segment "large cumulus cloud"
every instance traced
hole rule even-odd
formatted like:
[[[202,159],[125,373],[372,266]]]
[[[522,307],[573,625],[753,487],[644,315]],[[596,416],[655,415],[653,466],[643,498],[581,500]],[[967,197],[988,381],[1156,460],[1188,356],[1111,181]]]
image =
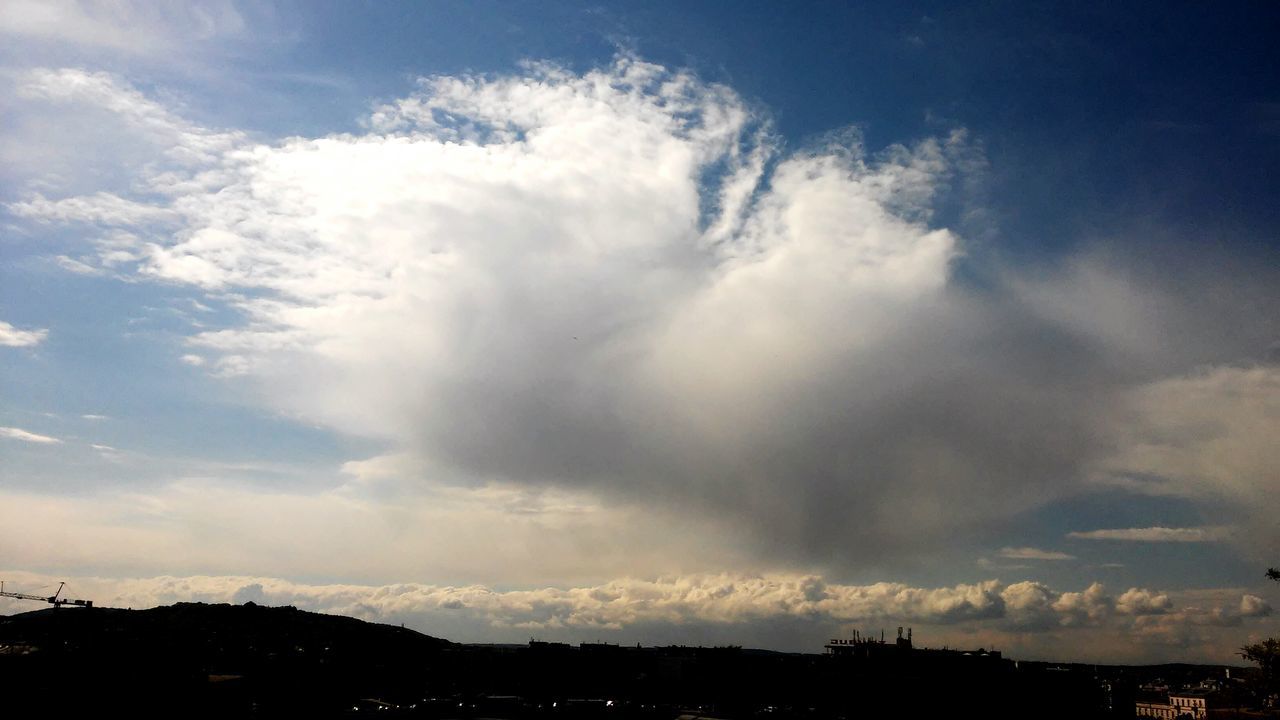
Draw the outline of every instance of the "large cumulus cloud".
[[[1150,274],[1103,255],[1084,255],[1043,271],[984,267],[967,281],[956,277],[966,244],[932,212],[975,152],[962,131],[871,154],[852,133],[791,151],[772,138],[766,118],[728,88],[626,57],[583,75],[538,64],[506,77],[429,77],[409,96],[376,108],[362,133],[251,144],[242,134],[209,131],[187,123],[116,79],[72,71],[33,73],[23,93],[52,102],[96,102],[173,146],[134,183],[134,198],[104,192],[56,199],[33,197],[9,209],[34,221],[87,222],[126,228],[77,261],[136,278],[193,285],[242,312],[243,322],[191,336],[189,352],[280,411],[386,444],[387,454],[347,466],[360,480],[564,487],[621,503],[707,514],[748,529],[758,554],[841,568],[876,565],[938,547],[950,537],[981,538],[1010,518],[1103,479],[1169,476],[1153,490],[1195,496],[1213,485],[1243,506],[1258,502],[1277,465],[1234,407],[1274,420],[1276,368],[1262,365],[1191,372],[1196,363],[1241,363],[1251,342],[1276,330],[1266,314],[1225,329],[1213,318],[1213,343],[1190,338],[1209,312]],[[1053,601],[1072,617],[1093,618],[1098,607],[1085,595]],[[1038,617],[1035,587],[1016,590],[1029,623]],[[1183,408],[1177,388],[1195,389],[1206,401]],[[1244,459],[1224,466],[1205,453],[1218,447]],[[1136,595],[1120,607],[1159,607]]]

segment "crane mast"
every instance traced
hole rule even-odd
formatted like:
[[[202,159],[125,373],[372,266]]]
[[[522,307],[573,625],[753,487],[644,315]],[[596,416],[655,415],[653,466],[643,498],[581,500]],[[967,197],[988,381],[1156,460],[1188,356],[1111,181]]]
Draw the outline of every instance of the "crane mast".
[[[18,599],[34,600],[46,602],[56,607],[67,605],[86,607],[93,607],[93,601],[89,600],[64,598],[60,597],[62,590],[65,585],[65,581],[60,583],[58,589],[53,596],[47,597],[23,593],[9,592],[4,590],[4,581],[0,581],[0,597],[8,597]]]

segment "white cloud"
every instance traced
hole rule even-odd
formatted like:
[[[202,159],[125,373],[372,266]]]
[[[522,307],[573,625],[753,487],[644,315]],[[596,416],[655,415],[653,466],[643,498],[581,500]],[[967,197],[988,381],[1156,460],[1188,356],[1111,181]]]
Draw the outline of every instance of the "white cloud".
[[[1116,610],[1122,614],[1135,615],[1147,615],[1162,614],[1172,609],[1173,604],[1168,595],[1139,588],[1131,588],[1120,596],[1116,602]]]
[[[27,431],[19,428],[9,427],[0,427],[0,437],[32,443],[39,444],[52,444],[61,443],[62,441],[56,438]]]
[[[889,620],[928,622],[997,619],[1005,613],[995,581],[949,588],[916,588],[887,582],[868,586],[832,585],[812,576],[789,575],[745,576],[717,574],[659,578],[655,580],[624,578],[593,586],[498,591],[484,586],[440,586],[409,584],[382,586],[333,585],[309,586],[273,578],[217,577],[163,578],[116,582],[115,595],[103,603],[141,607],[189,599],[227,602],[246,586],[257,585],[262,598],[271,604],[295,604],[303,608],[376,618],[443,609],[466,610],[495,625],[526,628],[568,627],[616,629],[626,625],[649,623],[743,623],[779,617],[815,618],[825,622]]]
[[[0,346],[21,347],[30,347],[40,344],[49,334],[47,329],[21,330],[6,322],[0,320]]]
[[[180,360],[184,363],[192,366],[199,367],[205,365],[207,361],[203,356],[192,354],[186,354],[181,356]]]
[[[65,106],[81,106],[103,113],[140,139],[150,143],[167,159],[182,166],[216,163],[224,153],[244,141],[243,133],[211,131],[189,122],[110,73],[70,68],[55,69],[37,68],[21,73],[16,89],[18,95],[27,100]],[[104,219],[114,224],[145,221],[163,217],[164,209],[141,205],[110,193],[101,193],[49,203],[41,197],[30,203],[15,206],[16,211],[28,212],[40,217],[58,217],[77,220]],[[160,194],[182,189],[166,185],[169,175],[159,174],[148,178],[152,190]],[[196,182],[198,177],[186,181]]]
[[[1089,531],[1077,531],[1068,533],[1066,537],[1076,539],[1129,541],[1140,542],[1215,542],[1229,537],[1232,528],[1220,527],[1207,527],[1173,528],[1157,526],[1144,528],[1104,529]]]
[[[222,36],[233,36],[244,31],[245,23],[232,2],[218,1],[189,6],[147,3],[128,0],[107,3],[78,0],[6,0],[4,13],[0,13],[0,35],[67,45],[107,49],[128,54],[151,54],[176,51],[182,44]]]
[[[59,255],[55,257],[55,261],[59,266],[68,271],[76,274],[88,276],[103,275],[106,273],[100,268],[83,261],[64,255]]]
[[[1270,605],[1256,595],[1234,593],[1240,599],[1232,603],[1232,590],[1216,590],[1192,591],[1186,594],[1183,602],[1169,605],[1153,613],[1146,613],[1134,619],[1134,632],[1164,638],[1175,641],[1195,628],[1240,628],[1248,621],[1270,617],[1273,611]]]
[[[51,202],[39,194],[27,201],[12,203],[6,207],[13,215],[45,221],[101,223],[107,225],[133,225],[167,220],[173,218],[173,212],[149,204],[131,201],[109,193],[98,193],[91,196],[73,197]]]
[[[1044,629],[1059,624],[1054,605],[1058,597],[1057,593],[1042,583],[1029,581],[1007,585],[1001,593],[1009,620],[1017,628]]]
[[[816,598],[811,609],[838,620],[898,619],[937,623],[948,623],[999,617],[1003,615],[1003,604],[998,583],[994,581],[958,585],[950,588],[914,588],[898,583],[881,583],[865,586],[846,586],[820,583],[809,579],[810,587],[816,589]]]
[[[1051,551],[1028,547],[1015,548],[1013,547],[1007,547],[1000,550],[997,555],[1002,558],[1022,560],[1045,560],[1054,561],[1075,559],[1074,556],[1058,551]]]
[[[1263,599],[1256,595],[1246,594],[1241,597],[1239,612],[1242,617],[1265,617],[1270,616],[1273,612],[1272,606]]]
[[[1111,616],[1115,609],[1115,600],[1107,594],[1103,585],[1095,582],[1082,592],[1065,592],[1058,596],[1052,604],[1052,608],[1059,616],[1063,625],[1097,624]]]
[[[364,488],[508,485],[583,494],[600,505],[715,518],[752,536],[749,550],[767,559],[850,566],[892,562],[897,555],[934,551],[1000,520],[1089,489],[1087,478],[1161,477],[1164,491],[1271,507],[1261,492],[1277,466],[1263,445],[1278,393],[1267,369],[1212,368],[1204,378],[1183,376],[1192,356],[1167,331],[1186,309],[1151,281],[1091,256],[1042,274],[1009,268],[978,289],[952,278],[962,239],[933,223],[932,212],[971,152],[962,133],[870,153],[853,133],[795,152],[775,144],[766,120],[729,89],[627,57],[583,75],[540,64],[508,76],[427,78],[414,93],[375,109],[362,133],[253,144],[243,134],[203,129],[114,76],[73,70],[31,72],[19,89],[25,100],[96,108],[152,149],[114,193],[98,188],[51,201],[40,194],[10,208],[31,222],[84,222],[119,228],[98,244],[98,264],[126,277],[202,288],[245,319],[187,339],[218,376],[236,383],[275,413],[384,444],[378,457],[346,465]],[[1066,553],[1007,547],[1002,558],[1068,560]],[[1236,346],[1223,341],[1194,363],[1219,363]],[[1203,402],[1184,408],[1187,388]]]
[[[939,303],[958,241],[949,231],[926,227],[930,199],[964,138],[957,136],[869,157],[856,141],[781,158],[765,177],[765,160],[777,155],[758,117],[730,90],[625,57],[613,66],[577,76],[551,66],[532,66],[524,77],[425,79],[418,93],[379,109],[369,122],[376,132],[249,146],[238,135],[197,129],[112,76],[67,70],[34,72],[22,90],[28,98],[94,103],[150,137],[176,148],[169,166],[204,162],[205,166],[140,180],[172,200],[136,199],[101,192],[53,201],[38,197],[10,208],[34,219],[131,225],[139,238],[125,249],[103,247],[101,263],[159,280],[245,294],[232,302],[250,318],[246,325],[197,335],[219,376],[246,378],[274,407],[294,417],[386,441],[447,479],[470,482],[489,476],[534,483],[640,488],[672,470],[696,494],[707,494],[767,429],[767,417],[788,409],[792,392],[837,367],[877,355],[876,344],[895,336],[901,316]],[[665,446],[676,469],[651,465],[643,448]],[[555,430],[558,437],[531,443],[527,423]],[[731,461],[714,469],[697,465],[716,455]],[[154,227],[178,217],[178,232]]]
[[[97,443],[90,443],[90,447],[102,458],[110,461],[119,463],[127,459],[127,454],[117,448],[109,445]]]
[[[721,573],[667,576],[654,579],[620,578],[589,585],[500,590],[484,585],[436,585],[408,583],[385,585],[334,584],[316,585],[263,576],[170,576],[124,579],[67,577],[70,592],[105,606],[141,608],[183,601],[222,602],[286,605],[384,622],[404,622],[424,632],[463,642],[489,639],[522,640],[532,633],[544,638],[623,637],[649,644],[655,640],[645,634],[659,627],[671,628],[689,643],[707,637],[706,628],[727,628],[749,644],[751,627],[784,622],[807,638],[831,637],[834,627],[865,627],[878,623],[916,625],[916,644],[938,647],[946,637],[959,638],[968,647],[1000,645],[1024,658],[1055,647],[1059,660],[1091,655],[1097,651],[1134,653],[1136,648],[1168,658],[1170,651],[1163,643],[1193,639],[1206,644],[1192,657],[1226,659],[1239,643],[1234,637],[1213,634],[1225,618],[1237,628],[1245,617],[1218,607],[1177,609],[1165,593],[1133,589],[1122,595],[1144,599],[1132,606],[1118,605],[1095,584],[1082,593],[1061,593],[1034,581],[1003,585],[996,581],[936,588],[919,588],[899,584],[849,585],[829,583],[819,576],[794,574],[741,575]],[[46,585],[49,578],[6,570],[6,577],[20,586]],[[818,645],[788,647],[818,653]]]
[[[7,131],[0,139],[0,163],[7,183],[29,190],[21,200],[4,203],[9,213],[38,222],[100,223],[105,236],[113,225],[171,220],[175,216],[155,200],[207,182],[216,173],[221,154],[243,140],[242,133],[221,133],[200,127],[143,94],[116,75],[75,68],[37,68],[0,74],[0,90],[13,100],[7,112]]]
[[[1228,538],[1237,540],[1245,547],[1267,546],[1280,539],[1274,519],[1280,511],[1280,500],[1273,488],[1280,486],[1280,444],[1275,442],[1276,418],[1280,418],[1280,366],[1218,367],[1155,382],[1134,390],[1128,399],[1128,414],[1117,427],[1119,451],[1109,459],[1103,470],[1110,481],[1140,492],[1166,494],[1226,503],[1247,515],[1244,527],[1232,534],[1213,528],[1203,529],[1215,539]]]
[[[281,567],[303,574],[338,574],[356,581],[379,582],[408,577],[440,578],[454,583],[503,582],[515,584],[593,582],[615,575],[620,567],[651,575],[715,568],[745,569],[742,532],[710,518],[691,528],[685,519],[644,508],[603,506],[595,498],[580,493],[501,486],[389,489],[377,484],[370,493],[361,485],[344,486],[316,471],[331,489],[254,487],[249,483],[262,472],[215,466],[178,466],[167,474],[184,478],[160,487],[139,486],[135,482],[97,483],[72,496],[57,496],[42,489],[0,491],[0,541],[10,562],[19,567],[72,567],[91,564],[105,574],[134,575],[154,573],[157,566],[183,573],[278,573]],[[138,462],[136,454],[87,447],[96,459]],[[47,527],[59,527],[57,543],[32,541]]]

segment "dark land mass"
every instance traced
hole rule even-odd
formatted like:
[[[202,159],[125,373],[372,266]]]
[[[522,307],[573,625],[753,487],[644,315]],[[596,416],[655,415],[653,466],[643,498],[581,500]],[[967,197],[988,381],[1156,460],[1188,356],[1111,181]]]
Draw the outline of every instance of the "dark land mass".
[[[0,682],[5,711],[15,708],[95,709],[120,708],[129,713],[165,709],[178,714],[289,708],[329,711],[360,697],[388,695],[420,682],[424,670],[452,643],[403,628],[282,607],[192,603],[182,603],[145,610],[98,608],[51,608],[0,619]]]
[[[935,651],[874,642],[834,655],[784,653],[728,647],[636,647],[600,644],[461,645],[399,627],[283,607],[183,603],[146,610],[54,608],[0,618],[0,701],[7,714],[56,710],[60,714],[119,709],[133,716],[329,716],[345,714],[454,718],[612,717],[621,718],[866,718],[947,715],[1032,718],[1132,718],[1135,698],[1159,688],[1214,687],[1236,705],[1249,704],[1241,667],[1173,665],[1134,667],[1015,662],[987,652]]]

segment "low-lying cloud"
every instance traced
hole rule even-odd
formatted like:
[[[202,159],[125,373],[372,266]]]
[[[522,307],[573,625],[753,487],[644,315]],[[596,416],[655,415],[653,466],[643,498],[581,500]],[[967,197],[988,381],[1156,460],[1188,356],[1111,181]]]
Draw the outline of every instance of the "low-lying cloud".
[[[401,584],[381,586],[301,584],[275,578],[230,576],[161,577],[125,580],[78,578],[69,583],[75,597],[91,597],[100,605],[139,608],[186,601],[292,605],[308,610],[347,615],[380,622],[410,622],[419,630],[444,636],[461,631],[471,635],[450,637],[461,642],[488,639],[519,640],[531,633],[544,637],[579,637],[586,633],[635,633],[659,625],[692,634],[709,627],[736,628],[749,639],[751,628],[781,622],[822,635],[849,629],[904,624],[928,627],[933,638],[967,635],[974,644],[1023,636],[1024,652],[1033,652],[1035,637],[1100,631],[1134,642],[1216,627],[1239,627],[1246,621],[1271,614],[1270,606],[1255,595],[1216,591],[1217,605],[1179,607],[1166,592],[1133,587],[1115,597],[1097,582],[1080,592],[1061,592],[1036,582],[1002,583],[995,580],[937,588],[913,587],[897,583],[843,586],[812,575],[745,575],[715,574],[640,579],[626,578],[590,586],[501,591],[484,585],[456,586]],[[19,584],[37,585],[49,579],[18,573]],[[31,609],[12,600],[0,612]]]
[[[1011,547],[1001,548],[997,555],[1002,558],[1020,560],[1046,560],[1050,561],[1069,560],[1075,559],[1074,556],[1058,551],[1049,551],[1041,549],[1029,547],[1015,548]]]
[[[1059,592],[1035,581],[1007,584],[994,580],[936,588],[920,588],[897,583],[850,585],[831,583],[811,574],[754,576],[717,574],[665,577],[649,580],[624,578],[593,586],[500,591],[484,585],[440,586],[407,583],[383,586],[309,585],[274,578],[200,576],[113,580],[83,578],[76,581],[79,593],[97,593],[103,605],[142,608],[182,601],[288,604],[306,609],[383,620],[430,611],[468,611],[494,626],[536,629],[562,627],[616,629],[644,623],[749,623],[786,616],[832,625],[865,622],[907,622],[941,625],[979,621],[1020,622],[1029,612],[1060,626],[1107,622],[1123,616],[1166,614],[1174,609],[1168,594],[1134,587],[1115,598],[1098,582],[1081,592]],[[1261,617],[1270,609],[1258,596],[1243,595],[1240,608],[1215,608],[1225,618]]]
[[[1158,526],[1143,528],[1105,529],[1086,531],[1074,531],[1067,534],[1068,539],[1107,540],[1137,542],[1175,542],[1190,543],[1213,542],[1223,540],[1229,536],[1231,529],[1224,527],[1200,527],[1174,528]]]

